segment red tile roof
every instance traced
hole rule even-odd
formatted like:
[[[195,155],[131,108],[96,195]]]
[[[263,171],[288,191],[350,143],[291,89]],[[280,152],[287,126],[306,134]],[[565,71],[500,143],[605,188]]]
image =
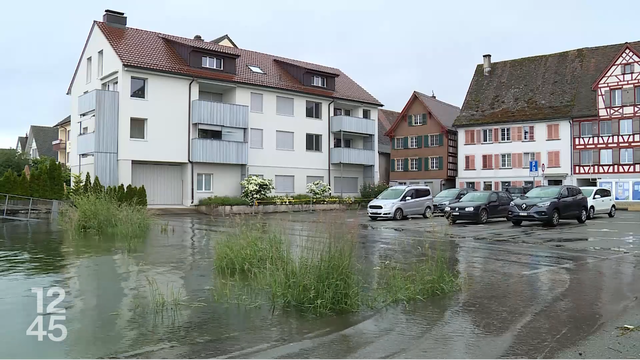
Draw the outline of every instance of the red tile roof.
[[[103,22],[95,21],[95,25],[101,30],[125,66],[135,67],[196,77],[256,85],[288,90],[373,104],[381,106],[379,101],[345,74],[338,69],[257,52],[220,45],[215,43],[191,39],[128,27],[122,28],[110,26]],[[239,56],[236,62],[236,75],[214,72],[204,69],[190,67],[171,45],[172,41],[181,44],[207,50]],[[279,65],[278,61],[296,65],[304,68],[336,75],[334,92],[305,86],[297,80]],[[248,65],[259,66],[266,74],[255,73],[249,69]]]

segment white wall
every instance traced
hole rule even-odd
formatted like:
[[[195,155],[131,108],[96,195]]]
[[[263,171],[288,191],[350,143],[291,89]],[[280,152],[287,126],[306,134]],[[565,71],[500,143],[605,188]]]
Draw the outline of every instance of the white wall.
[[[239,196],[241,192],[241,188],[240,184],[241,178],[241,165],[211,164],[205,164],[199,163],[194,165],[194,203],[197,204],[200,199],[212,196]],[[212,191],[210,192],[201,192],[197,191],[197,186],[196,182],[198,173],[209,174],[213,174]]]
[[[571,124],[568,120],[514,124],[510,122],[509,126],[528,125],[534,125],[535,141],[496,143],[469,145],[465,145],[466,130],[492,129],[501,125],[489,125],[484,127],[458,128],[458,177],[457,184],[461,181],[517,181],[530,180],[528,168],[512,169],[482,169],[482,155],[492,154],[515,153],[540,152],[541,160],[540,168],[542,164],[548,165],[548,151],[560,151],[560,168],[546,168],[545,175],[560,174],[568,174],[565,183],[570,183],[572,168],[572,149]],[[560,124],[560,140],[547,140],[547,124]],[[475,170],[465,170],[465,155],[475,155]],[[515,135],[512,130],[511,138],[514,139]]]

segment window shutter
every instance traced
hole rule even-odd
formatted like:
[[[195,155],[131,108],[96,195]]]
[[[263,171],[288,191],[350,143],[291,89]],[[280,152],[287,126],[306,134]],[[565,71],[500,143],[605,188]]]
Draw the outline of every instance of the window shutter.
[[[444,169],[443,166],[443,158],[441,155],[438,159],[438,169],[442,170]]]
[[[580,151],[578,150],[574,150],[573,153],[573,161],[574,165],[580,165]]]
[[[614,148],[612,151],[612,163],[615,164],[619,164],[620,162],[620,152],[618,148]]]
[[[408,143],[408,137],[404,137],[403,140],[403,149],[405,149],[409,148]]]
[[[536,180],[535,183],[536,188],[537,186],[541,186],[542,184],[541,180]]]
[[[422,148],[422,141],[423,137],[421,136],[417,136],[417,148]]]
[[[612,135],[618,135],[619,133],[619,121],[617,120],[612,120],[611,123],[611,130]]]
[[[394,149],[395,151],[396,147],[396,138],[392,138],[391,140],[392,144],[391,145],[392,149]]]
[[[639,162],[640,164],[640,147],[636,147],[638,148],[634,148],[634,155],[633,153],[634,163],[638,164]]]
[[[470,155],[469,158],[469,169],[474,170],[475,170],[475,155]]]
[[[413,115],[408,115],[407,118],[408,124],[409,126],[413,126]]]
[[[431,158],[428,157],[424,158],[425,164],[425,170],[428,171],[430,170],[430,159]]]
[[[460,189],[464,189],[465,187],[465,183],[463,182],[459,182],[459,187]]]
[[[477,190],[481,190],[481,183],[478,181],[475,182],[475,188],[473,189]]]
[[[574,122],[573,125],[573,137],[579,137],[581,136],[580,131],[580,123],[578,122]]]
[[[640,133],[640,118],[634,118],[632,122],[632,130],[634,134],[636,134]]]
[[[500,190],[500,182],[498,181],[494,181],[494,190]]]
[[[404,158],[403,161],[404,162],[403,167],[403,171],[409,171],[409,160],[408,158]]]
[[[390,168],[392,172],[396,171],[395,163],[395,159],[391,159],[390,162]]]
[[[500,156],[499,154],[494,154],[494,161],[493,168],[495,169],[499,169],[501,167]]]
[[[634,88],[623,88],[622,91],[622,105],[629,105],[633,104],[634,100]]]
[[[551,124],[547,124],[547,140],[553,139],[553,125]]]
[[[604,93],[604,101],[605,107],[610,107],[611,105],[610,90],[605,90]]]
[[[493,141],[495,142],[499,142],[500,140],[500,129],[498,128],[494,128],[493,131]]]
[[[440,133],[442,134],[439,134],[439,146],[444,146],[444,134]]]
[[[424,135],[424,147],[426,148],[430,147],[429,140],[429,135]]]
[[[594,165],[598,165],[600,163],[599,156],[599,150],[592,150],[592,154],[593,162]]]
[[[422,171],[422,162],[423,162],[421,158],[418,158],[417,161],[417,171]]]
[[[534,132],[535,126],[529,126],[530,134],[530,139],[531,141],[535,141],[535,136]]]
[[[540,152],[536,152],[535,155],[535,160],[539,161],[538,162],[538,167],[542,166],[541,165],[540,162],[541,164],[541,154]]]
[[[518,129],[522,130],[521,129],[521,127],[515,127],[515,126],[511,128],[511,136],[513,141],[521,141],[521,138],[519,138],[519,134]]]
[[[422,119],[421,123],[424,125],[428,124],[427,123],[428,117],[426,113],[423,113],[422,115]]]

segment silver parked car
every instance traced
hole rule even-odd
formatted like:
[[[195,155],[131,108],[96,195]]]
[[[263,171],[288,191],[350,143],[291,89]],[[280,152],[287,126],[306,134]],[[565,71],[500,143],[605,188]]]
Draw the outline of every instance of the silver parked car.
[[[408,186],[394,186],[387,189],[368,204],[368,215],[372,220],[376,220],[380,218],[392,218],[398,220],[414,215],[421,215],[425,218],[430,218],[433,213],[433,199],[431,190],[428,186],[422,185],[410,185]]]

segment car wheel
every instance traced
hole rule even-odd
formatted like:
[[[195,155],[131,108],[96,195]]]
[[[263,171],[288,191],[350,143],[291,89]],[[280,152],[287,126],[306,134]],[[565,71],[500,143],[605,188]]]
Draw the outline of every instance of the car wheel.
[[[423,213],[423,217],[426,218],[430,218],[434,215],[433,214],[432,210],[430,206],[427,206],[424,211]]]
[[[478,223],[483,224],[484,224],[487,222],[488,218],[488,211],[485,209],[481,209],[479,215],[479,219]]]
[[[454,224],[458,221],[457,220],[452,218],[453,217],[449,217],[448,222],[449,220],[449,224],[453,225]]]
[[[608,214],[609,217],[612,218],[614,217],[616,213],[616,209],[615,206],[612,206],[610,209],[610,210]]]
[[[520,226],[522,224],[522,220],[512,220],[512,224],[515,226]]]
[[[587,214],[587,210],[584,208],[582,208],[580,214],[580,215],[577,219],[578,223],[585,223],[587,220],[588,215]]]
[[[548,221],[548,225],[552,226],[554,227],[558,225],[560,220],[560,216],[558,210],[556,209],[557,210],[553,210],[550,220]]]
[[[369,216],[371,220],[375,221],[379,218],[378,217],[374,216]]]
[[[594,218],[595,214],[595,210],[593,206],[591,207],[590,207],[588,212],[587,217],[589,220]]]
[[[394,213],[394,219],[397,220],[402,220],[404,216],[403,213],[402,209],[396,209]]]

